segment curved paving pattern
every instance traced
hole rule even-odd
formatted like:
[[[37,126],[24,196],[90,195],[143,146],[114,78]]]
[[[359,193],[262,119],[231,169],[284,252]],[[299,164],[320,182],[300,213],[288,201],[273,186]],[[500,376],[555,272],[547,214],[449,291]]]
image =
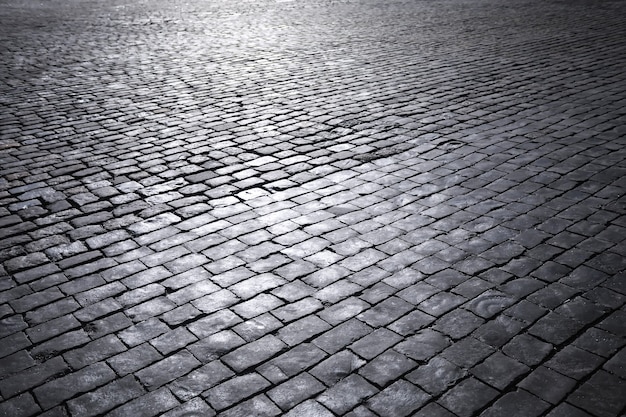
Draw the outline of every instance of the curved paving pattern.
[[[626,1],[365,0],[239,1],[0,1],[0,235],[0,416],[95,416],[438,416],[583,416],[616,417],[626,412],[626,240],[626,75]]]

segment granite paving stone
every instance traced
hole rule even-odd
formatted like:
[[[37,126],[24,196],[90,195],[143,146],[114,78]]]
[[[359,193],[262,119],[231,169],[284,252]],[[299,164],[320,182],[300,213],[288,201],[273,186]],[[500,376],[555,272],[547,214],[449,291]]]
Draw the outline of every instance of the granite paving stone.
[[[395,346],[394,349],[403,354],[417,361],[426,361],[449,346],[450,346],[450,340],[442,334],[436,331],[429,329],[424,329],[411,336],[406,338]],[[392,340],[391,343],[399,341],[400,339]]]
[[[364,365],[367,362],[354,354],[346,350],[343,350],[322,361],[309,372],[327,385],[331,386],[358,369]]]
[[[316,316],[312,315],[297,320],[278,330],[277,335],[279,339],[289,346],[294,346],[302,342],[309,340],[318,335],[330,329],[330,325]]]
[[[617,377],[602,371],[595,374],[572,394],[568,398],[568,402],[592,414],[602,416],[612,416],[623,411],[626,405],[626,401],[623,396],[624,390],[624,381]]]
[[[333,415],[330,411],[319,403],[313,400],[308,400],[301,403],[295,407],[290,410],[290,411],[284,415],[290,417],[295,417],[305,415],[313,415],[321,417],[332,417]]]
[[[235,417],[243,415],[254,415],[262,417],[271,417],[280,415],[281,411],[268,397],[262,394],[245,401],[244,401],[231,408],[220,413],[222,415],[226,417]]]
[[[81,370],[51,381],[34,390],[35,395],[42,408],[46,410],[78,394],[92,390],[113,380],[116,376],[113,370],[100,361]]]
[[[557,404],[569,393],[575,388],[576,381],[544,366],[537,368],[519,383],[517,385],[538,397],[552,404]]]
[[[244,375],[235,377],[214,387],[203,393],[203,397],[206,398],[208,403],[215,409],[219,411],[253,395],[267,387],[271,384],[259,375],[254,373]]]
[[[36,402],[30,393],[25,393],[5,401],[0,404],[0,410],[3,414],[8,416],[25,417],[39,414],[41,412],[41,408]]]
[[[310,343],[301,344],[294,348],[264,364],[256,369],[266,378],[275,383],[286,379],[293,376],[306,369],[314,365],[327,356],[325,352]]]
[[[233,327],[233,330],[244,339],[249,342],[257,339],[280,328],[282,325],[278,319],[268,313],[267,313],[257,317],[238,324]]]
[[[318,397],[318,401],[332,411],[338,414],[344,414],[356,406],[356,405],[374,395],[378,390],[361,377],[353,374],[347,377],[323,393]]]
[[[498,392],[477,380],[473,378],[469,378],[464,380],[445,393],[437,402],[449,410],[460,416],[471,416],[478,410],[487,405],[490,401],[498,396]]]
[[[484,417],[493,416],[500,416],[504,415],[511,416],[537,416],[541,415],[549,408],[549,404],[526,392],[521,390],[506,394],[483,412],[479,415]]]
[[[167,411],[178,405],[179,403],[169,390],[162,388],[135,399],[123,405],[108,413],[108,415],[121,417],[131,415],[149,417],[160,415],[165,411]]]
[[[369,381],[375,383],[378,387],[383,387],[390,383],[417,366],[416,362],[408,358],[404,355],[393,350],[388,350],[368,363],[359,370],[359,374],[364,377]]]
[[[427,392],[433,395],[438,395],[444,392],[459,380],[463,378],[468,372],[439,356],[435,356],[427,363],[420,366],[418,368],[406,375],[406,379],[416,384]]]
[[[278,338],[272,335],[267,335],[262,338],[241,347],[223,357],[223,361],[238,372],[242,371],[260,363],[274,356],[278,353],[285,349],[287,345]]]
[[[325,386],[311,375],[305,372],[269,390],[267,394],[269,398],[283,410],[288,410],[293,408],[304,400],[308,399],[325,390]]]
[[[144,343],[110,358],[107,362],[119,375],[123,376],[143,368],[153,363],[162,358],[162,357],[153,347],[146,343]]]
[[[212,360],[218,358],[228,352],[245,344],[245,340],[240,337],[233,330],[225,330],[213,334],[195,343],[188,345],[188,343],[193,342],[196,338],[190,338],[182,343],[178,342],[179,346],[174,345],[174,350],[181,347],[181,345],[185,345],[190,352],[199,360],[203,362],[207,362]]]
[[[435,402],[429,403],[419,411],[413,414],[414,417],[452,417],[455,415]]]
[[[498,352],[496,352],[481,363],[472,368],[471,373],[482,381],[500,390],[503,390],[516,379],[525,374],[530,370],[527,366]]]
[[[0,10],[0,248],[0,414],[20,417],[137,416],[442,416],[620,416],[625,413],[626,279],[626,150],[624,122],[626,49],[623,0],[524,1],[448,0],[385,2],[381,0],[212,2],[110,2],[5,0]]]
[[[182,378],[178,378],[169,385],[169,388],[175,396],[183,400],[189,400],[195,397],[204,391],[218,384],[224,380],[234,376],[234,373],[224,365],[218,361],[213,361],[200,368],[193,371]]]
[[[196,414],[202,415],[207,417],[211,417],[215,416],[215,411],[210,408],[201,398],[197,397],[180,405],[161,415],[168,417],[181,417],[195,413]]]
[[[79,415],[94,416],[108,411],[115,407],[140,396],[145,393],[139,384],[131,375],[118,379],[102,387],[87,393],[68,401],[68,408],[71,415]]]
[[[367,405],[379,414],[391,416],[407,416],[424,404],[430,397],[429,395],[412,384],[403,380],[399,380],[368,400]]]

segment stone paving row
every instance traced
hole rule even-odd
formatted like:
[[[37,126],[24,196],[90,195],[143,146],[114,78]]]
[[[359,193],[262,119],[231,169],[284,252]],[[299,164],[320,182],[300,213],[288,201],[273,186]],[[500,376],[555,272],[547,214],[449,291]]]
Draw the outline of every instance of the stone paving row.
[[[626,1],[512,1],[505,4],[494,0],[326,1],[99,2],[1,0],[0,13],[0,416],[218,416],[615,417],[626,414],[626,75]]]

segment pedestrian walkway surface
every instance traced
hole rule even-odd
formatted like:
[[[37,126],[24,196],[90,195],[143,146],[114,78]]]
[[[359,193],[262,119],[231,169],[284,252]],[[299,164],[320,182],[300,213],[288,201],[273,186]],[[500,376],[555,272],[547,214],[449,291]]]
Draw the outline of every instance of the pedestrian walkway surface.
[[[0,416],[218,416],[615,417],[626,413],[626,1],[596,0],[211,0],[43,0],[0,0]]]

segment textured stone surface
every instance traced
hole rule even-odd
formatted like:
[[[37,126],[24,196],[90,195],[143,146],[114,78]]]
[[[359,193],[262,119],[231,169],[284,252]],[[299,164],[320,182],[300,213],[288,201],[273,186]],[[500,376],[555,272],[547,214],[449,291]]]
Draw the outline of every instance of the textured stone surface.
[[[344,0],[167,2],[163,0],[90,2],[4,0],[0,12],[0,370],[0,414],[14,416],[182,415],[259,416],[587,416],[616,417],[625,413],[626,315],[626,173],[624,1],[557,1],[435,0],[419,1]]]

